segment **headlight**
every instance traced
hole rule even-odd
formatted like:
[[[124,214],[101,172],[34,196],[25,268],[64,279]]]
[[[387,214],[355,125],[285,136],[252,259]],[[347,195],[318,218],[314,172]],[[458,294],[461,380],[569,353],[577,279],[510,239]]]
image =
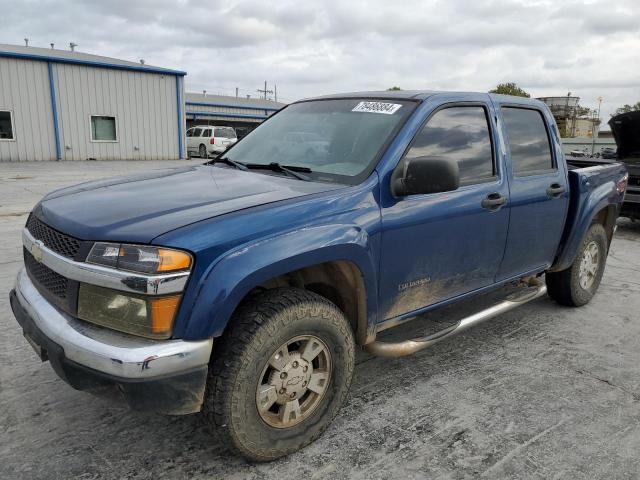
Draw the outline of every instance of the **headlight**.
[[[87,258],[87,262],[129,271],[151,274],[189,270],[192,263],[191,255],[182,251],[160,247],[98,242],[94,244]]]
[[[79,289],[78,304],[78,317],[89,322],[124,332],[155,339],[166,339],[171,336],[174,318],[180,301],[181,295],[161,297],[138,296],[88,284],[81,284]]]

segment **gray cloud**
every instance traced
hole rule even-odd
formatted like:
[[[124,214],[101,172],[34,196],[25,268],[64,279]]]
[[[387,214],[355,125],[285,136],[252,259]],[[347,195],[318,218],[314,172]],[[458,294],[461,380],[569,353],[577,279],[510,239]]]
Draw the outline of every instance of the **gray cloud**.
[[[20,2],[0,0],[0,43],[21,43],[26,35],[33,45],[46,46],[53,41],[61,49],[74,40],[82,51],[132,60],[145,59],[147,63],[187,70],[187,89],[232,94],[237,85],[243,94],[253,94],[266,80],[277,83],[280,97],[289,100],[338,91],[382,89],[395,85],[410,89],[488,90],[501,81],[515,81],[535,96],[573,94],[581,96],[583,105],[596,107],[598,95],[604,96],[603,111],[606,116],[620,104],[640,101],[640,21],[640,4],[635,0],[606,1],[494,0],[418,0],[394,3],[383,0],[276,1],[110,0],[53,0]]]

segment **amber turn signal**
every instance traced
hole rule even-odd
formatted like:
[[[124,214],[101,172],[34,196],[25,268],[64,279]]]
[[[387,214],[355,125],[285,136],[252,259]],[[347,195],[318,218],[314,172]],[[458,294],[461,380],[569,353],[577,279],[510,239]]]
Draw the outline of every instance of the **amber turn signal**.
[[[159,263],[157,269],[158,272],[164,272],[182,270],[188,270],[191,265],[191,256],[187,253],[175,250],[159,248],[158,252],[159,258]]]

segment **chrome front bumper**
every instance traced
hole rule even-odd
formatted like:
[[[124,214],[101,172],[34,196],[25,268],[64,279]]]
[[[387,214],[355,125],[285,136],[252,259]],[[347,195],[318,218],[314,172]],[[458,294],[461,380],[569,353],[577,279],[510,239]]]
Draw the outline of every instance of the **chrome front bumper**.
[[[159,341],[135,337],[79,321],[61,312],[54,307],[38,292],[23,268],[18,275],[15,290],[17,300],[38,329],[52,342],[60,346],[64,351],[64,357],[74,363],[95,371],[125,380],[143,380],[172,375],[207,366],[211,355],[213,340],[209,339],[197,341],[169,340]]]

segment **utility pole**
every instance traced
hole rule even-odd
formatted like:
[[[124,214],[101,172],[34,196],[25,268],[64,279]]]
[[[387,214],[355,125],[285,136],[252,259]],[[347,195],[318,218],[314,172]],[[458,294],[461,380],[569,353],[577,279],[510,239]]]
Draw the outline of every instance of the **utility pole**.
[[[257,89],[257,92],[262,93],[265,100],[267,99],[267,93],[275,93],[271,90],[267,90],[267,82],[265,79],[264,85],[264,89]]]
[[[277,102],[277,86],[278,85],[274,84],[274,102],[278,103]]]
[[[238,93],[239,89],[237,86],[235,89],[235,97],[238,98]]]
[[[595,146],[596,134],[596,123],[598,123],[599,125],[600,120],[601,104],[603,100],[603,97],[599,96],[597,99],[599,103],[598,104],[597,117],[594,121],[592,127],[592,148],[591,155],[594,155]]]

